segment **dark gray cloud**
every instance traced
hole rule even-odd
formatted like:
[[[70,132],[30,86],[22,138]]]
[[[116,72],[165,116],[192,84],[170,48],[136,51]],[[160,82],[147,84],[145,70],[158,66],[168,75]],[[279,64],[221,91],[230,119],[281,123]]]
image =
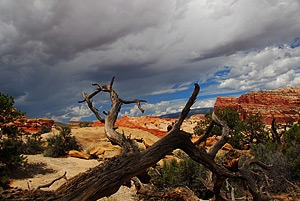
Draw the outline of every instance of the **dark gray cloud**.
[[[242,74],[238,76],[236,72],[249,72],[243,69],[255,62],[261,70],[251,67],[249,71],[261,73],[271,64],[259,59],[259,55],[251,54],[246,57],[243,52],[261,51],[292,42],[300,34],[300,2],[296,0],[252,1],[242,0],[238,1],[234,0],[225,1],[215,0],[204,1],[188,0],[144,1],[134,0],[125,2],[120,0],[104,1],[89,0],[85,1],[73,0],[28,0],[18,1],[2,0],[0,4],[0,90],[15,96],[17,104],[32,117],[39,117],[43,116],[65,118],[90,116],[86,112],[86,108],[77,105],[77,100],[81,98],[81,91],[92,92],[91,83],[98,82],[108,84],[112,76],[117,75],[115,86],[121,97],[129,99],[154,94],[182,91],[188,86],[183,84],[197,81],[203,83],[216,78],[215,74],[225,66],[230,66],[229,77],[220,77],[219,85],[208,88],[204,93],[217,93],[218,89],[237,91],[251,86],[251,82],[242,82],[243,79],[253,79]],[[279,55],[288,55],[275,72],[272,80],[265,79],[255,87],[271,85],[278,77],[277,87],[283,85],[280,76],[288,77],[290,82],[285,84],[297,84],[298,75],[293,77],[291,73],[297,74],[298,48],[290,49],[287,44],[280,53],[268,53],[267,59],[272,60]],[[240,84],[232,85],[234,79]],[[288,67],[287,72],[279,70]]]

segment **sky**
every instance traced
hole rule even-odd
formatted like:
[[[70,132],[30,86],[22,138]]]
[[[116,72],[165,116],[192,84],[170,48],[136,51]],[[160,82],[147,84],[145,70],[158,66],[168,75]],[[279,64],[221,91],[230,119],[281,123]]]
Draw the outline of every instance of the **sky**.
[[[193,108],[213,106],[217,96],[239,96],[252,90],[266,90],[289,86],[300,85],[300,0],[294,0],[139,0],[108,0],[63,0],[0,0],[0,92],[11,95],[15,98],[15,107],[26,113],[28,118],[49,118],[64,122],[71,120],[75,121],[92,120],[96,119],[85,103],[79,105],[78,100],[82,100],[82,90],[89,94],[96,89],[91,83],[108,84],[112,77],[116,76],[113,88],[124,100],[143,99],[149,101],[141,106],[146,110],[143,115],[135,105],[123,105],[120,116],[160,115],[180,111],[193,91],[194,83],[199,83],[201,90]],[[108,94],[102,93],[93,98],[94,105],[100,110],[110,110],[110,100]]]

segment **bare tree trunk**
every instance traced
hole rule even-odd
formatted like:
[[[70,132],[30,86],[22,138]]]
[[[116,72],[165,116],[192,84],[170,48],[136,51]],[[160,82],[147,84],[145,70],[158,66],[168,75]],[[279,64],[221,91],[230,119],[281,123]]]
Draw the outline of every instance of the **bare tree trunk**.
[[[282,138],[281,140],[282,132],[280,135],[277,131],[276,124],[276,119],[272,113],[273,120],[272,121],[271,132],[273,141],[277,143],[277,150],[278,152],[282,152],[283,145]]]

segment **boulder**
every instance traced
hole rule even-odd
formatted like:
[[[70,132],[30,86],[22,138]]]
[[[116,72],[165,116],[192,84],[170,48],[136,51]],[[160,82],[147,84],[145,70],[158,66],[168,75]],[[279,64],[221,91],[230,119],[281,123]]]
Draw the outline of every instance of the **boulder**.
[[[68,156],[69,155],[73,157],[86,159],[90,159],[93,157],[89,154],[80,152],[76,150],[72,150],[68,152]]]
[[[175,161],[180,162],[181,159],[180,159],[173,155],[166,155],[165,158],[164,158],[157,162],[157,164],[161,167],[163,167],[164,163],[168,164],[173,160],[177,160]]]
[[[121,147],[114,145],[113,146],[110,142],[104,141],[100,141],[93,145],[90,150],[90,154],[102,159],[106,158],[110,158],[117,155],[121,153],[122,150]]]
[[[145,150],[147,148],[144,143],[139,142],[135,142],[137,143],[140,150],[141,151]]]
[[[210,146],[214,145],[217,141],[217,139],[209,137],[210,138],[207,138],[206,142],[206,146],[210,147]]]
[[[233,150],[232,144],[231,146],[229,143],[227,143],[220,149],[225,150],[229,150],[227,151]]]
[[[228,152],[227,152],[224,157],[222,163],[222,165],[229,169],[233,171],[237,171],[238,169],[239,158],[240,156],[239,152],[235,151],[236,150],[232,150]]]
[[[149,147],[153,145],[156,141],[150,138],[146,137],[144,137],[143,140],[144,145],[148,148]]]
[[[103,158],[111,158],[118,155],[122,152],[122,150],[119,146],[118,148],[110,149],[105,150],[104,155],[103,153]]]

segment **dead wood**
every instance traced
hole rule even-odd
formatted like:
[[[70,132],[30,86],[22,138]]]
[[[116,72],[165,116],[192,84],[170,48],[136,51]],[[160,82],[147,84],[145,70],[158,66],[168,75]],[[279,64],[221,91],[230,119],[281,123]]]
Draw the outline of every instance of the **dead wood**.
[[[208,138],[211,131],[214,125],[214,121],[211,121],[205,133],[201,136],[200,137],[196,142],[193,143],[197,146],[199,146],[201,142],[204,142],[202,148],[204,150],[205,150],[205,146],[207,138]]]
[[[166,190],[165,192],[153,191],[144,187],[137,177],[135,177],[131,179],[133,181],[138,194],[145,195],[149,197],[169,198],[178,200],[187,201],[200,201],[200,199],[195,195],[193,191],[186,186],[184,187],[171,188]]]
[[[67,171],[66,173],[65,171],[64,175],[61,176],[55,179],[49,183],[48,184],[40,185],[35,189],[38,190],[42,188],[48,188],[49,187],[57,181],[63,178],[67,181],[68,180],[66,176]]]
[[[144,151],[140,153],[136,143],[132,140],[117,132],[114,126],[116,120],[122,104],[137,103],[143,113],[140,103],[147,101],[139,100],[126,101],[119,98],[117,94],[112,88],[114,76],[109,85],[92,84],[99,87],[92,94],[86,95],[83,91],[84,100],[79,102],[87,102],[90,109],[94,112],[96,116],[101,122],[105,122],[105,132],[109,140],[113,143],[122,146],[123,150],[121,154],[115,157],[111,158],[99,165],[70,179],[52,194],[56,196],[55,200],[93,201],[103,197],[111,195],[117,191],[121,186],[135,176],[144,175],[148,168],[153,166],[167,154],[178,148],[182,150],[186,153],[195,161],[205,166],[217,177],[212,189],[215,195],[216,200],[225,200],[221,193],[221,187],[224,181],[228,178],[242,179],[248,187],[255,201],[261,201],[262,197],[258,187],[255,182],[255,178],[250,166],[255,163],[263,168],[267,166],[254,160],[249,161],[236,171],[232,171],[225,167],[221,164],[217,164],[214,159],[217,153],[227,141],[229,137],[230,130],[226,124],[218,119],[214,113],[212,126],[216,125],[222,128],[221,138],[213,145],[208,153],[198,148],[190,139],[191,134],[180,130],[181,125],[189,112],[191,107],[195,101],[200,89],[199,85],[195,84],[194,90],[175,124],[170,129],[167,135],[162,138]],[[111,108],[104,119],[99,113],[97,109],[93,106],[91,99],[100,92],[105,92],[109,93],[112,104]],[[209,135],[210,131],[206,134]]]
[[[281,140],[282,136],[283,133],[280,133],[280,135],[277,131],[276,119],[272,113],[273,120],[272,118],[272,122],[271,127],[272,140],[277,143],[277,150],[278,152],[282,152],[283,145],[282,138]]]

